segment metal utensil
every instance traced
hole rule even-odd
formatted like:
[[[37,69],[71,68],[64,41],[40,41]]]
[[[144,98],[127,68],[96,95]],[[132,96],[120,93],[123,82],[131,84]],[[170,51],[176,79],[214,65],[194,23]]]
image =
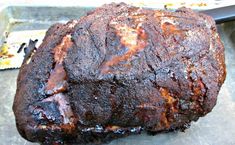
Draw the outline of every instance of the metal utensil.
[[[216,22],[216,24],[220,24],[226,22],[235,20],[235,5],[231,5],[233,6],[229,6],[217,8],[207,10],[201,11],[200,12],[204,13],[213,17]]]

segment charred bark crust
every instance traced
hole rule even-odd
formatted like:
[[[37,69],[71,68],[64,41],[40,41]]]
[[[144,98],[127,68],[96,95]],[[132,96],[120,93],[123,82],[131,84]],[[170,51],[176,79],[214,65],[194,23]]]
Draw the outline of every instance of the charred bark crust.
[[[153,133],[187,129],[191,121],[195,121],[210,112],[216,103],[218,92],[225,79],[226,74],[224,60],[224,49],[217,32],[215,23],[211,17],[183,8],[171,12],[160,10],[148,10],[127,5],[123,3],[118,4],[114,3],[100,7],[78,20],[72,20],[65,24],[54,24],[47,32],[43,42],[29,62],[22,64],[17,82],[17,88],[13,108],[16,118],[16,125],[21,135],[28,140],[45,144],[98,144],[115,138],[139,133],[143,130]]]

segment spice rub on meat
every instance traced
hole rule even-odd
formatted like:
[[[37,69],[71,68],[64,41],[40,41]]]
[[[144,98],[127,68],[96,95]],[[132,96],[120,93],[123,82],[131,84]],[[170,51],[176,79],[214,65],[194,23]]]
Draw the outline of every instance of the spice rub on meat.
[[[42,43],[28,63],[24,63],[21,67],[17,82],[17,88],[13,108],[16,118],[17,128],[21,135],[28,140],[45,144],[83,144],[90,143],[95,144],[108,141],[115,138],[139,133],[143,130],[150,132],[157,132],[184,129],[191,121],[195,121],[210,112],[216,103],[218,93],[226,75],[224,59],[224,48],[217,32],[214,20],[208,16],[183,7],[173,12],[162,10],[152,10],[135,7],[122,3],[114,4],[105,5],[92,11],[78,20],[72,20],[65,24],[55,24],[49,28]]]

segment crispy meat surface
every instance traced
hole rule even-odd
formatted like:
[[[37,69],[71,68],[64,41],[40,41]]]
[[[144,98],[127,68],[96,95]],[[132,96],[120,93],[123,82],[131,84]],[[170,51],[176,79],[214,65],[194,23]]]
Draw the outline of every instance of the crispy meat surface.
[[[31,59],[25,62],[21,67],[17,82],[17,88],[13,108],[15,114],[18,131],[27,140],[44,144],[50,144],[54,143],[61,144],[96,144],[111,140],[111,139],[141,132],[143,130],[151,132],[169,131],[179,129],[184,129],[189,123],[210,112],[216,103],[218,93],[226,75],[224,59],[224,48],[217,32],[214,20],[208,16],[183,7],[173,12],[162,10],[153,10],[134,7],[123,3],[117,4],[112,3],[98,8],[78,20],[72,20],[65,24],[55,24],[49,28],[41,45]]]

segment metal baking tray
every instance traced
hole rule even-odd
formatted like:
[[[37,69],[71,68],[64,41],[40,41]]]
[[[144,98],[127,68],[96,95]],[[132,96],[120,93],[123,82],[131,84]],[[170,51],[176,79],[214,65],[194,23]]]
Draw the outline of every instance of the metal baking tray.
[[[217,25],[218,30],[225,47],[225,51],[227,71],[227,78],[220,91],[218,98],[217,104],[211,113],[191,124],[191,127],[184,132],[180,132],[161,133],[154,136],[147,135],[145,132],[140,135],[134,135],[124,138],[116,139],[109,143],[109,145],[188,145],[235,145],[235,69],[235,22],[230,22]],[[30,39],[42,39],[47,28],[54,23],[60,22],[64,23],[71,19],[77,19],[86,14],[86,12],[94,8],[84,7],[37,7],[15,6],[11,6],[0,10],[0,45],[3,40],[2,34],[6,31],[9,32],[9,41],[12,45],[19,46],[21,43],[26,42]],[[15,120],[12,108],[13,101],[16,89],[16,81],[19,70],[18,69],[8,70],[0,71],[0,145],[30,145],[36,143],[31,143],[22,138],[17,131],[15,124]]]

